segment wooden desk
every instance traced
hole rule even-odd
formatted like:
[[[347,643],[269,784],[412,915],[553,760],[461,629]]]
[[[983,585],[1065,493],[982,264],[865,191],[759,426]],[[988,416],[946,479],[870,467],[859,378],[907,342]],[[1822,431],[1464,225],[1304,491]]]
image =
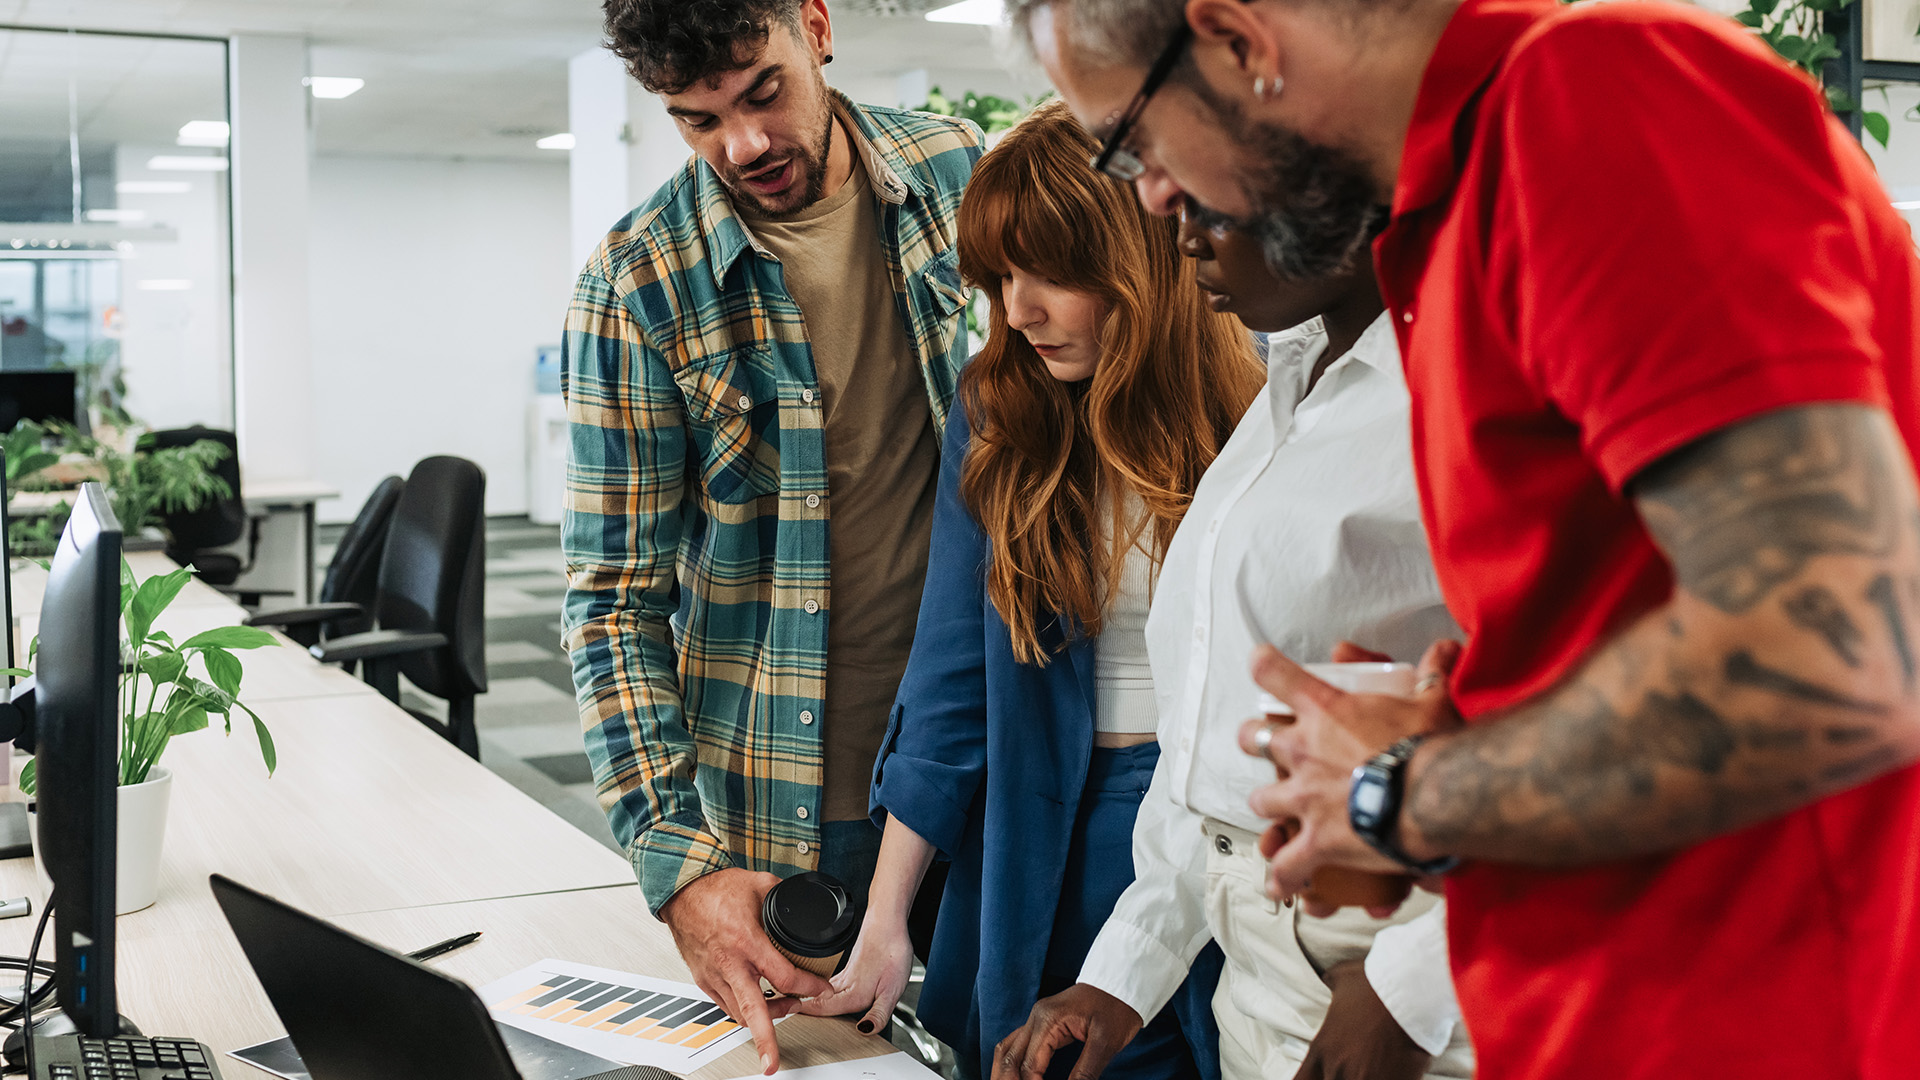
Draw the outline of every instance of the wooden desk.
[[[477,763],[358,681],[324,669],[297,647],[247,652],[243,696],[267,722],[278,747],[279,772],[267,778],[250,724],[240,717],[230,739],[211,729],[174,740],[161,762],[175,774],[157,903],[118,920],[118,983],[123,1011],[150,1033],[193,1036],[222,1052],[278,1036],[282,1031],[211,896],[206,876],[218,871],[377,941],[405,950],[479,928],[484,940],[434,962],[477,986],[550,956],[691,982],[666,928],[649,915],[627,863]],[[892,1050],[879,1038],[860,1036],[847,1021],[795,1017],[779,1026],[784,1061],[795,1066],[871,1056]],[[160,621],[176,637],[239,620],[240,609],[195,581]],[[43,897],[30,858],[0,861],[0,896]],[[731,1052],[689,1080],[723,1080],[758,1073],[758,1053],[749,1046]],[[37,918],[0,921],[0,952],[24,956]],[[41,584],[24,571],[16,576],[16,605],[37,625]],[[266,1075],[231,1059],[220,1061],[225,1076],[250,1080]],[[135,572],[142,577],[166,567],[143,557]]]
[[[548,957],[579,958],[604,966],[677,981],[692,981],[663,929],[648,916],[637,885],[362,913],[333,919],[343,928],[403,953],[474,929],[484,932],[482,940],[429,963],[477,987]],[[192,1034],[222,1053],[279,1037],[284,1031],[225,924],[220,929],[122,938],[117,958],[122,1011],[152,1034]],[[849,1020],[794,1017],[777,1026],[784,1068],[889,1054],[894,1047],[878,1037],[860,1035]],[[749,1042],[690,1075],[689,1080],[727,1080],[759,1073],[758,1053]],[[32,934],[28,919],[0,923],[0,949],[23,954]],[[253,1080],[269,1075],[225,1056],[218,1065],[229,1080]],[[194,902],[214,905],[204,878]],[[251,886],[261,883],[232,875]]]

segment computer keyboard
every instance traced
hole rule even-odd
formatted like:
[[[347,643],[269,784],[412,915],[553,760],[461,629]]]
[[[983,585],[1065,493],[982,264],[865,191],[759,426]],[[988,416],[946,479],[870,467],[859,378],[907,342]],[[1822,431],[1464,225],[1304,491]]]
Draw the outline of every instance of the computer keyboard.
[[[221,1080],[212,1051],[193,1039],[157,1037],[116,1037],[102,1040],[70,1034],[34,1038],[35,1070],[30,1080]]]

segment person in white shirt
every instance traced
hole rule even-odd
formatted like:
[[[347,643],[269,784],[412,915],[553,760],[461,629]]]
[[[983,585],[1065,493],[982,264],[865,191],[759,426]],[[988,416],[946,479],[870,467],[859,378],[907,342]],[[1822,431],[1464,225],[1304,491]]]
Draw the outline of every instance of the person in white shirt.
[[[1258,241],[1189,203],[1181,218],[1181,251],[1199,260],[1198,278],[1215,310],[1234,312],[1254,331],[1294,327],[1269,339],[1268,384],[1206,474],[1167,552],[1146,629],[1163,751],[1135,825],[1135,876],[1093,944],[1074,987],[1037,1003],[1027,1023],[996,1048],[993,1080],[1033,1080],[1063,1046],[1086,1044],[1070,1080],[1090,1080],[1181,982],[1191,961],[1211,938],[1227,961],[1214,1000],[1225,1080],[1470,1077],[1474,1063],[1448,972],[1443,901],[1421,890],[1388,919],[1350,908],[1323,919],[1268,899],[1258,836],[1266,825],[1246,804],[1253,789],[1274,779],[1271,764],[1242,754],[1235,737],[1258,700],[1246,659],[1258,642],[1269,642],[1291,655],[1351,660],[1417,657],[1430,641],[1460,635],[1443,604],[1430,561],[1412,470],[1408,398],[1397,347],[1369,262],[1325,282],[1284,282],[1269,271]]]

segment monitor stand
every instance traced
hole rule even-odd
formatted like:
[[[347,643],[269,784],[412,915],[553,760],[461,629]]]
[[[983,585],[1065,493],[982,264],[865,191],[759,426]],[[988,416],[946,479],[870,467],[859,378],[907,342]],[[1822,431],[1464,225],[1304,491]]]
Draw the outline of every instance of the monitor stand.
[[[0,802],[0,860],[32,856],[32,846],[26,804],[18,802]]]
[[[64,1012],[56,1011],[35,1019],[32,1028],[35,1035],[50,1037],[75,1033],[79,1029]],[[0,1052],[11,1071],[17,1071],[24,1068],[25,1050],[23,1030],[15,1030],[7,1035],[0,1047]],[[143,1034],[123,1014],[119,1019],[119,1034],[125,1036],[137,1036]]]

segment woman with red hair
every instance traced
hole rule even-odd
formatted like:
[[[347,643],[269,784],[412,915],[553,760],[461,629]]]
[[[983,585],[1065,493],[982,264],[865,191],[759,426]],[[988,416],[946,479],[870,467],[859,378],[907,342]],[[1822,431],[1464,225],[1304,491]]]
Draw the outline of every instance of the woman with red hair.
[[[1171,221],[1147,215],[1129,190],[1086,167],[1096,145],[1061,103],[1040,106],[977,165],[958,215],[962,274],[990,297],[987,344],[964,371],[945,439],[929,569],[912,653],[875,769],[872,813],[885,832],[862,935],[833,995],[805,1004],[805,1011],[833,1015],[867,1008],[863,1031],[884,1025],[913,961],[905,921],[915,890],[937,853],[952,859],[918,1010],[928,1029],[954,1047],[965,1073],[984,1078],[993,1046],[1023,1023],[1037,998],[1072,985],[1093,938],[1132,878],[1131,829],[1160,753],[1144,626],[1157,567],[1201,477],[1264,382],[1249,336],[1231,317],[1208,311]],[[1180,993],[1117,1057],[1106,1074],[1129,1080],[1218,1076],[1209,999],[1214,981],[1203,962]],[[1049,1071],[1064,1076],[1073,1060],[1064,1054]]]

